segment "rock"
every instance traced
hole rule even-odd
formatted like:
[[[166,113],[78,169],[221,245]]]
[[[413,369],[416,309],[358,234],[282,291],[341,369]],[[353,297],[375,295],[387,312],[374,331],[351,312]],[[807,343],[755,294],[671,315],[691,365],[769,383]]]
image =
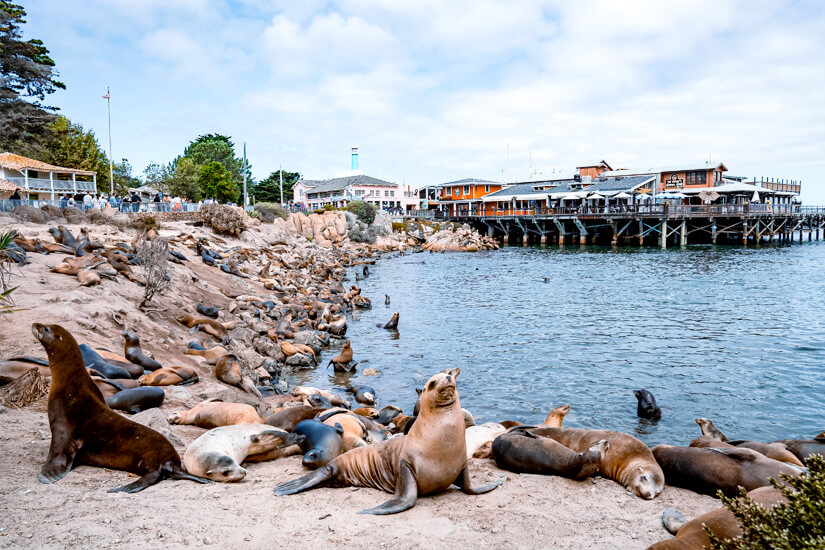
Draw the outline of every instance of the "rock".
[[[174,446],[184,446],[184,443],[171,429],[164,412],[157,408],[152,408],[133,415],[131,419],[143,425],[151,428],[160,433],[170,441]]]
[[[321,343],[317,336],[313,330],[303,330],[295,333],[292,341],[296,344],[301,344],[309,346],[317,353],[321,351],[322,347]]]
[[[255,351],[249,347],[237,349],[233,349],[233,353],[237,355],[242,364],[248,369],[252,371],[256,370],[269,360]]]
[[[297,353],[286,359],[285,364],[289,366],[307,368],[313,366],[312,358],[308,355]]]
[[[50,215],[37,208],[26,205],[21,205],[14,208],[11,213],[21,221],[37,223],[45,223],[51,219]]]
[[[10,410],[10,409],[4,406],[0,405],[0,414],[8,413]]]
[[[253,340],[259,335],[255,332],[247,328],[239,327],[230,331],[227,335],[231,340],[242,344],[247,347],[253,347]]]
[[[283,363],[285,359],[285,356],[281,350],[279,345],[267,336],[259,336],[253,340],[252,344],[254,348],[259,354],[270,357],[279,363]]]

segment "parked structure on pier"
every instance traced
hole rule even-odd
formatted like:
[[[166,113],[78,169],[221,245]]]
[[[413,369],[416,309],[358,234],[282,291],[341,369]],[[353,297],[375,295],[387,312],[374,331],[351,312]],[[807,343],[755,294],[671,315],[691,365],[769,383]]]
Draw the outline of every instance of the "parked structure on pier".
[[[80,193],[96,195],[96,172],[71,168],[56,166],[8,152],[0,153],[0,198],[7,198],[17,190],[20,195],[32,200],[39,199],[55,200],[58,195],[66,193],[76,194]],[[92,179],[78,179],[78,176]]]

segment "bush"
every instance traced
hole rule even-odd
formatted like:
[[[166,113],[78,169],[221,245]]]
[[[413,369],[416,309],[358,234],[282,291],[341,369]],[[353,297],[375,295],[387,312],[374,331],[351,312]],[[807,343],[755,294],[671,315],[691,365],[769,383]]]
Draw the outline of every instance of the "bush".
[[[257,203],[254,211],[260,214],[260,219],[265,223],[272,223],[277,216],[283,219],[287,219],[289,215],[287,211],[282,205],[275,203]]]
[[[399,222],[392,222],[392,228],[394,232],[402,232],[406,230],[406,224]]]
[[[150,240],[145,236],[137,245],[137,256],[146,281],[143,298],[139,305],[140,310],[145,308],[156,294],[162,294],[171,287],[171,273],[168,267],[169,246],[167,240],[159,237]]]
[[[216,232],[238,235],[246,229],[243,216],[239,208],[226,205],[214,204],[208,204],[201,207],[200,211],[201,219],[204,224],[209,226]]]
[[[158,230],[161,229],[161,225],[154,215],[140,215],[133,218],[130,225],[141,232],[147,232],[152,229]]]
[[[330,205],[324,205],[321,210],[324,212],[327,212],[336,210],[336,208],[334,206]]]
[[[367,224],[372,224],[375,218],[375,209],[371,204],[361,201],[354,201],[347,204],[346,210],[356,215],[359,220],[360,221]]]
[[[718,550],[741,550],[757,548],[788,550],[800,548],[825,548],[825,459],[820,455],[812,455],[806,462],[809,472],[798,477],[782,476],[786,485],[771,479],[771,484],[781,490],[788,502],[779,504],[768,510],[754,502],[742,488],[742,498],[729,498],[719,494],[722,502],[742,524],[744,532],[743,536],[730,540],[721,540],[707,529],[711,542],[711,548]]]

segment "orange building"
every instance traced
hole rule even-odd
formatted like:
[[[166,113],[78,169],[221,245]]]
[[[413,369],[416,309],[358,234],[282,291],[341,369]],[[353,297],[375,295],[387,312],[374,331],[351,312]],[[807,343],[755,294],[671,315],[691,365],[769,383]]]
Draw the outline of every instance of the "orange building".
[[[461,180],[445,183],[440,186],[441,190],[440,203],[449,216],[456,216],[462,213],[466,214],[472,211],[476,211],[482,204],[482,197],[488,194],[502,189],[502,184],[498,182],[473,178],[467,178]]]
[[[606,161],[602,160],[595,163],[581,165],[576,167],[579,176],[585,181],[597,178],[602,173],[613,170]]]

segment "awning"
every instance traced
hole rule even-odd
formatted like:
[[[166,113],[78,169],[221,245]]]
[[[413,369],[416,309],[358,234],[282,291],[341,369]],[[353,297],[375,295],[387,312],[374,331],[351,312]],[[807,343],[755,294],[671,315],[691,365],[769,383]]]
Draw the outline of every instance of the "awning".
[[[550,195],[550,199],[576,200],[584,198],[589,193],[586,191],[578,191],[576,192],[564,192],[554,193]]]
[[[651,195],[644,193],[640,194],[635,197],[639,200],[649,200],[651,199]]]
[[[593,193],[586,198],[589,200],[601,200],[605,198],[604,196],[597,193]]]
[[[720,194],[712,190],[708,189],[709,190],[704,190],[699,193],[698,196],[702,200],[710,202],[715,200],[719,198]]]
[[[620,192],[612,197],[612,198],[619,199],[626,199],[631,198],[634,196],[625,192]]]

